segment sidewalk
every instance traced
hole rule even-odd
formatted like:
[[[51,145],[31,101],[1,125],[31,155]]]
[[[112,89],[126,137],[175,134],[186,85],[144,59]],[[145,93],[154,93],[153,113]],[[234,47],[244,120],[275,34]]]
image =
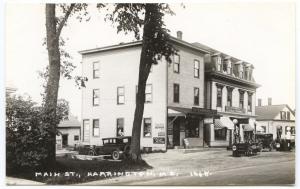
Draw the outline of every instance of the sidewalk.
[[[27,186],[34,185],[45,185],[45,183],[38,182],[24,179],[17,178],[11,177],[6,177],[6,185],[14,186],[17,185],[17,186],[20,185],[24,186],[29,185]]]

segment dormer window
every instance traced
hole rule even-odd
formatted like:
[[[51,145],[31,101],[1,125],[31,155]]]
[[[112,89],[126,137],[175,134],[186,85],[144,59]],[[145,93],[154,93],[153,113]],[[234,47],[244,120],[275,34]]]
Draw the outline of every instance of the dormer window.
[[[286,120],[287,116],[286,118],[286,112],[285,111],[281,111],[280,114],[281,120]]]
[[[219,55],[217,58],[216,66],[217,64],[216,68],[217,66],[217,71],[219,71],[220,73],[221,69],[221,61],[222,63],[221,58]]]
[[[231,75],[232,73],[232,64],[230,60],[228,60],[227,63],[227,74]]]
[[[223,68],[224,72],[230,75],[232,74],[232,65],[231,58],[232,57],[228,56],[226,58],[225,56],[224,63],[224,67]]]
[[[243,79],[244,70],[243,65],[244,64],[240,63],[238,65],[238,70],[239,78]]]
[[[223,72],[227,73],[227,67],[228,69],[227,63],[225,60],[223,63]]]

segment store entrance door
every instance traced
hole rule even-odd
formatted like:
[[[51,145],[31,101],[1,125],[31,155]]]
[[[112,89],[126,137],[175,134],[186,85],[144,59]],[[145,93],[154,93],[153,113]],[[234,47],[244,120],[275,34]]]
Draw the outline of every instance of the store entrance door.
[[[178,119],[174,121],[173,126],[173,146],[180,146],[180,120]]]

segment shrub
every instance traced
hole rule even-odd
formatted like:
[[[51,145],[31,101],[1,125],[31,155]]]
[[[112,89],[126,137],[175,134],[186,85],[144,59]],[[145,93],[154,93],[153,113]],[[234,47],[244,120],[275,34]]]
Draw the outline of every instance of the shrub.
[[[42,161],[47,157],[46,145],[47,139],[46,140],[47,133],[42,126],[42,114],[41,107],[36,106],[36,104],[29,98],[24,99],[23,97],[19,96],[7,96],[6,99],[6,156],[7,168],[8,172],[12,171],[17,171],[21,169],[31,168],[35,168],[39,166]]]

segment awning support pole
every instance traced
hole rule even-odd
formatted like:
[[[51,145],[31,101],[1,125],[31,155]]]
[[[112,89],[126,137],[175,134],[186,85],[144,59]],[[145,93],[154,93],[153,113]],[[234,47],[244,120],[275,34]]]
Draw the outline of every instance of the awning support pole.
[[[170,126],[179,116],[177,116],[173,118],[174,119],[170,121],[172,122],[168,123],[168,126]]]

